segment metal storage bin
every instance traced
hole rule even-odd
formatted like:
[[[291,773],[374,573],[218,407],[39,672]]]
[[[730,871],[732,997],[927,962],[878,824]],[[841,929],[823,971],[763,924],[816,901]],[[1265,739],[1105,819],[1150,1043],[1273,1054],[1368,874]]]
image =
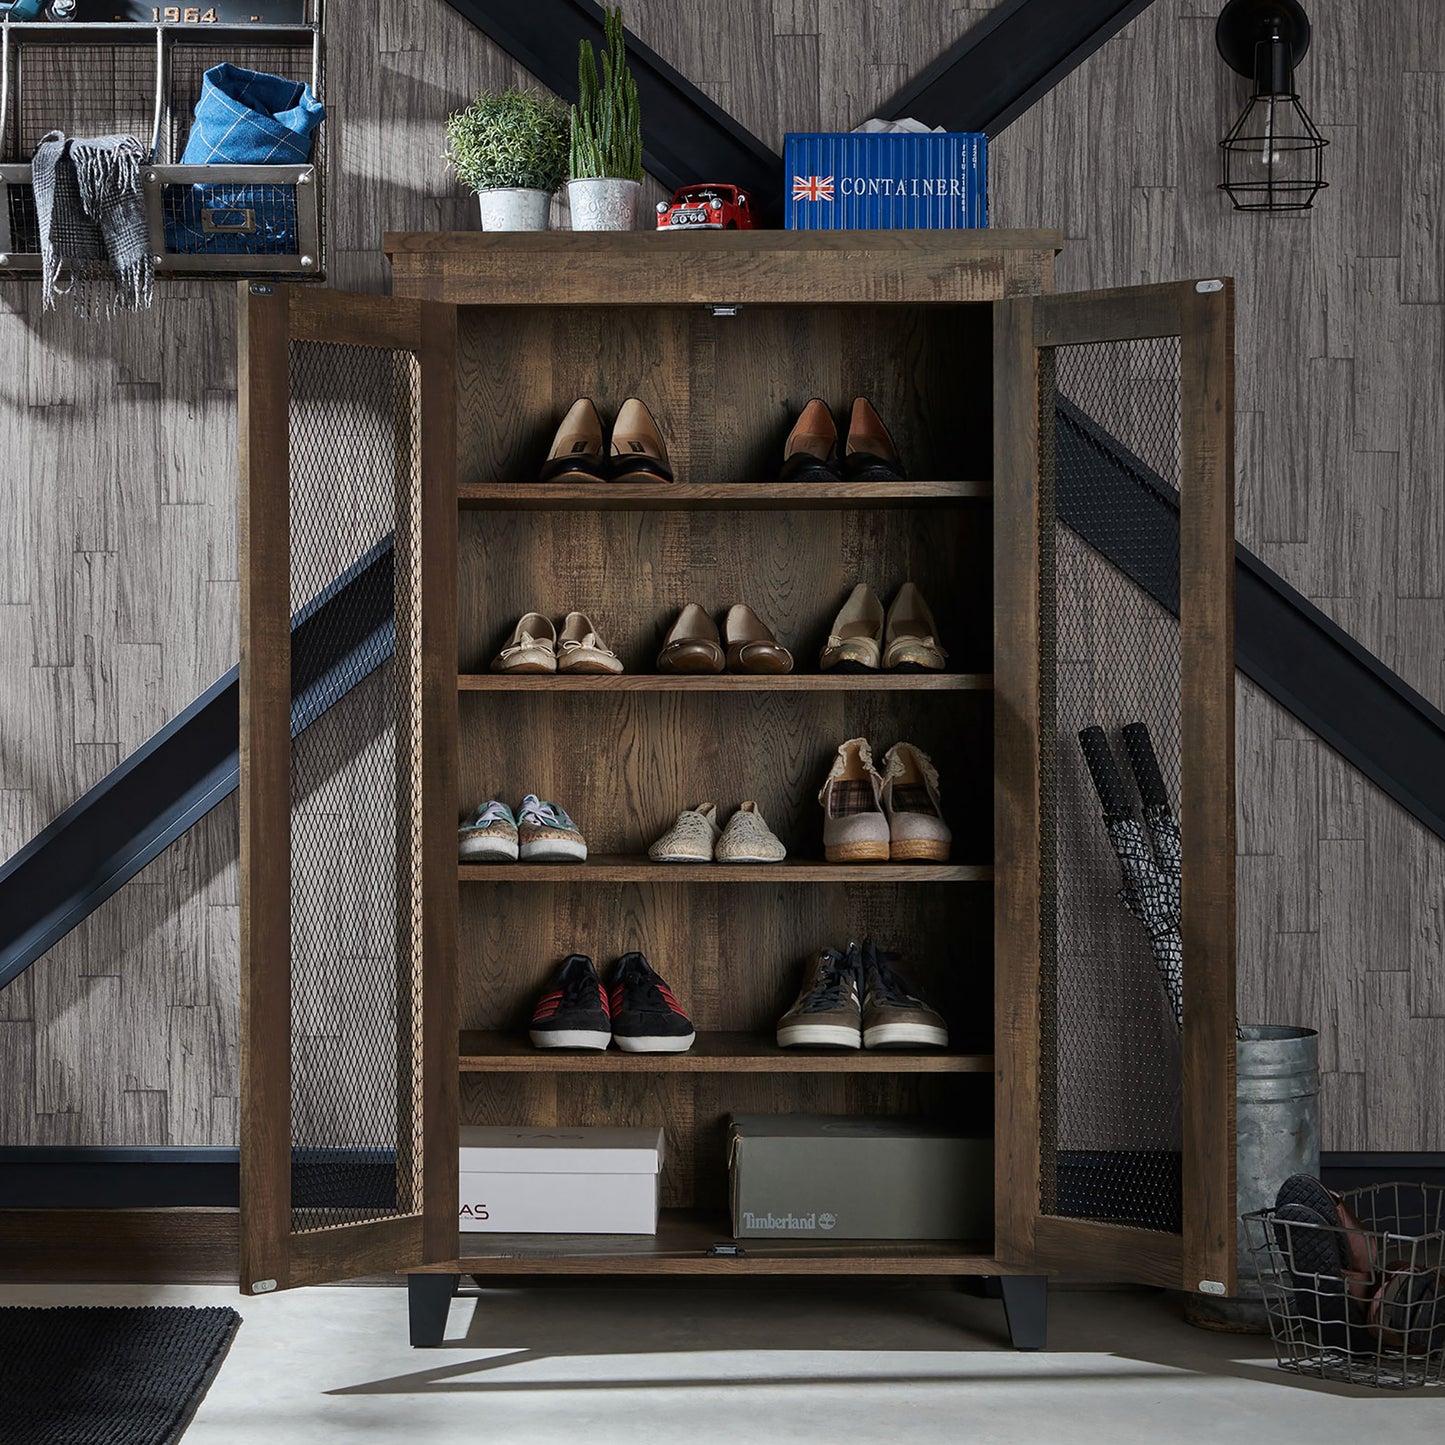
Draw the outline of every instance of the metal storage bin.
[[[1280,1221],[1272,1207],[1243,1215],[1251,1255],[1258,1273],[1280,1368],[1297,1374],[1386,1389],[1408,1389],[1445,1384],[1445,1187],[1391,1182],[1344,1195],[1361,1229]],[[1369,1272],[1309,1268],[1324,1239],[1334,1247],[1325,1252],[1346,1259],[1352,1238],[1364,1244],[1373,1263]]]
[[[182,165],[175,163],[184,150],[204,71],[223,61],[305,82],[322,98],[319,3],[305,7],[306,24],[187,24],[18,22],[0,25],[0,252],[0,271],[22,274],[39,272],[38,226],[28,160],[45,133],[57,128],[71,135],[131,134],[150,140],[151,163],[142,174],[151,252],[157,275],[322,277],[324,270],[322,186],[325,125],[317,131],[310,165]]]

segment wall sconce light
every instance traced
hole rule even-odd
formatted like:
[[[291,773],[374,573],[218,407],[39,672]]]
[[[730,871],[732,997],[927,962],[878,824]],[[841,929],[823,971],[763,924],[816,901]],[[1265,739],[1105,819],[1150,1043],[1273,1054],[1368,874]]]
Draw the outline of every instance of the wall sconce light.
[[[1228,193],[1236,210],[1285,211],[1310,209],[1315,195],[1328,184],[1323,177],[1323,150],[1327,144],[1298,99],[1293,72],[1308,50],[1312,30],[1299,0],[1229,0],[1216,23],[1216,42],[1220,55],[1233,70],[1253,80],[1252,94],[1240,116],[1220,144],[1222,163],[1221,189]]]

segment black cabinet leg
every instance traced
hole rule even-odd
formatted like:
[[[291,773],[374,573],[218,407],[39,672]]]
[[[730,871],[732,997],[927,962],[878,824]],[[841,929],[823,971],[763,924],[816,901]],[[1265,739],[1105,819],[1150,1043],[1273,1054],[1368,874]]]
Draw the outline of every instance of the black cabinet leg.
[[[408,1279],[408,1293],[410,1344],[414,1347],[437,1347],[444,1339],[450,1303],[460,1279],[457,1274],[409,1274]]]
[[[1037,1350],[1046,1348],[1047,1326],[1047,1276],[1014,1276],[1002,1275],[997,1277],[1003,1300],[1006,1321],[1012,1345],[1019,1350]]]

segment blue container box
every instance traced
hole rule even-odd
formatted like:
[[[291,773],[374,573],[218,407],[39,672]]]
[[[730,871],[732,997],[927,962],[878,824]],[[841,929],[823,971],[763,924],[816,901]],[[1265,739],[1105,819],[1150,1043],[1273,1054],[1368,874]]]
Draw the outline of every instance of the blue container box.
[[[987,137],[981,133],[791,133],[785,136],[785,203],[788,229],[937,229],[987,227]]]

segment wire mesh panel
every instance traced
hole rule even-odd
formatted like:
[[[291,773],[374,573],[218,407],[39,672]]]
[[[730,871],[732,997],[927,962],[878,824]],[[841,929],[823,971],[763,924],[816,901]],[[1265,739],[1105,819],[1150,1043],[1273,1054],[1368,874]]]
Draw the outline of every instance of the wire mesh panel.
[[[290,350],[292,702],[291,805],[292,1225],[302,1231],[420,1211],[421,799],[415,781],[420,745],[419,370],[410,352],[293,341]]]
[[[1041,1211],[1053,1215],[1177,1233],[1181,1228],[1180,1171],[1182,1128],[1179,1021],[1182,1004],[1179,873],[1181,732],[1178,529],[1158,524],[1180,484],[1179,340],[1166,338],[1055,347],[1041,353],[1041,802],[1042,808]]]
[[[17,46],[17,159],[28,161],[46,133],[57,129],[69,136],[94,137],[115,134],[133,135],[149,148],[154,142],[157,116],[157,58],[154,44],[107,45],[63,44],[26,44]]]

